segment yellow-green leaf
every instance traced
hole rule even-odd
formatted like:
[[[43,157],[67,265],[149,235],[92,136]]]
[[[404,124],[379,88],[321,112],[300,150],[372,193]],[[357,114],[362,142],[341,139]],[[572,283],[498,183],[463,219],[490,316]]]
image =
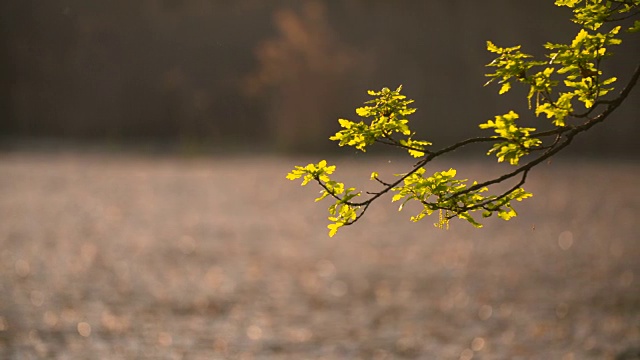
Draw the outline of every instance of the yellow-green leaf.
[[[508,82],[507,82],[503,84],[499,92],[500,95],[505,93],[509,91],[511,88],[511,84]]]
[[[333,237],[337,232],[340,227],[344,225],[341,223],[332,223],[334,224],[330,224],[327,226],[330,231],[329,232],[329,237]]]

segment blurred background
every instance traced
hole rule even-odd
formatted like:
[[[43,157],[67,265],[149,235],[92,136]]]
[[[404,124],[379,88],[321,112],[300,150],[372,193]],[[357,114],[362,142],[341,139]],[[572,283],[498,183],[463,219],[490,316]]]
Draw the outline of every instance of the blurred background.
[[[502,47],[522,44],[525,51],[540,55],[543,43],[571,41],[577,31],[567,9],[556,8],[551,0],[420,1],[358,0],[1,0],[0,5],[0,359],[526,359],[638,359],[640,339],[640,245],[637,234],[640,199],[637,135],[640,130],[640,88],[604,123],[577,139],[562,155],[538,166],[529,176],[525,188],[536,196],[515,206],[520,216],[508,222],[487,218],[481,230],[454,219],[448,232],[433,228],[434,217],[412,224],[408,219],[420,210],[409,203],[402,213],[384,198],[355,226],[341,229],[335,237],[327,237],[327,203],[313,203],[319,188],[302,187],[284,178],[294,165],[319,160],[319,153],[341,150],[328,137],[338,130],[338,117],[355,119],[355,109],[368,99],[365,90],[404,85],[404,93],[416,100],[412,128],[438,148],[480,133],[476,124],[512,110],[526,113],[526,88],[498,97],[496,87],[484,88],[489,38]],[[350,149],[330,156],[339,167],[335,178],[364,191],[380,190],[368,177],[373,169],[386,181],[414,165],[411,160],[380,153],[365,157]],[[510,165],[460,156],[429,164],[429,172],[457,168],[460,178],[484,180],[503,174]],[[639,38],[626,38],[604,71],[624,85],[640,54]],[[523,115],[523,121],[543,129],[547,121]]]
[[[366,90],[404,85],[405,93],[415,100],[419,111],[414,117],[414,129],[426,139],[442,145],[477,134],[477,124],[509,110],[526,112],[525,90],[498,97],[496,87],[483,88],[491,56],[484,48],[487,39],[501,46],[523,45],[523,51],[540,55],[543,43],[572,40],[578,30],[568,19],[571,11],[555,7],[552,1],[394,1],[361,0],[343,1],[246,0],[238,1],[212,0],[46,0],[4,0],[0,5],[0,138],[5,148],[18,146],[91,144],[224,151],[318,152],[337,148],[327,137],[338,130],[337,118],[355,118],[354,109],[367,99]],[[571,152],[592,155],[637,155],[635,134],[639,131],[640,96],[637,91],[610,121],[576,143]],[[618,76],[620,87],[640,54],[640,42],[631,40],[613,51],[620,55],[604,67],[607,75]]]

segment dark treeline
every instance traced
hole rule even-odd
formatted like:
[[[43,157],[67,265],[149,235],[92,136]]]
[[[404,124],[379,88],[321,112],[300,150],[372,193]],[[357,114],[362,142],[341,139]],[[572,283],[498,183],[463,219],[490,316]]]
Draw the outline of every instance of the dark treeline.
[[[414,117],[414,129],[438,145],[478,134],[477,124],[512,109],[526,112],[525,90],[499,98],[496,88],[483,88],[485,64],[491,60],[484,43],[490,39],[503,47],[521,43],[527,52],[539,54],[545,41],[567,41],[576,34],[576,26],[568,21],[569,10],[554,7],[552,0],[412,1],[355,0],[349,1],[175,0],[4,0],[0,6],[0,134],[3,139],[57,138],[108,141],[157,141],[220,144],[236,147],[257,146],[280,150],[322,150],[334,145],[326,139],[337,130],[337,117],[355,118],[354,108],[367,98],[365,90],[403,84],[407,95],[415,99],[419,111]],[[593,152],[619,153],[632,151],[638,142],[633,135],[639,132],[640,89],[609,123],[596,129],[575,146]],[[638,59],[640,41],[629,37],[605,71],[620,78],[620,86]],[[531,122],[544,123],[544,117]]]

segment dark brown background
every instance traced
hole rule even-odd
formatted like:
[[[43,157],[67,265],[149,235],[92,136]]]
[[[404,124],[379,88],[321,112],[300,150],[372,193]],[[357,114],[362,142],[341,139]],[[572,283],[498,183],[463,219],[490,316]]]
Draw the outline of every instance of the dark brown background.
[[[477,124],[509,110],[526,111],[526,102],[518,95],[498,97],[496,88],[483,88],[485,66],[492,58],[485,48],[486,39],[504,46],[523,44],[526,52],[540,53],[544,42],[570,41],[577,29],[568,19],[570,10],[554,7],[552,0],[503,1],[338,1],[92,0],[4,0],[0,5],[0,137],[5,145],[33,142],[92,142],[112,144],[157,144],[232,150],[323,150],[335,148],[326,138],[337,130],[337,117],[354,117],[354,109],[366,99],[365,90],[404,84],[407,95],[416,99],[419,110],[413,125],[424,137],[439,144],[459,140],[477,133]],[[638,92],[606,123],[574,145],[574,153],[611,155],[638,154],[635,149],[640,99]],[[637,60],[640,42],[631,37],[620,48],[614,63],[604,66],[608,74],[620,76],[620,85]]]

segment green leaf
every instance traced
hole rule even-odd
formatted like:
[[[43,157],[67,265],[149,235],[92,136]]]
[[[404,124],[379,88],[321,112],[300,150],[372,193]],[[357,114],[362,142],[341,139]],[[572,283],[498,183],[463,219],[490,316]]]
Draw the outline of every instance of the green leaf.
[[[575,5],[581,2],[583,0],[556,0],[555,3],[555,5],[560,6],[575,7]]]
[[[496,46],[493,42],[489,41],[486,42],[487,46],[487,50],[491,52],[498,53],[500,52],[500,48]]]
[[[514,217],[517,216],[517,213],[512,209],[507,210],[501,210],[498,212],[498,216],[503,219],[505,220],[509,220]]]
[[[462,219],[466,220],[470,223],[475,227],[478,228],[482,228],[483,226],[483,225],[479,223],[467,212],[463,212],[463,213],[458,214],[458,217]]]
[[[323,200],[325,198],[330,195],[328,191],[323,190],[322,192],[321,190],[321,196],[315,199],[315,203],[316,202]]]
[[[348,129],[352,127],[353,122],[350,121],[345,119],[340,119],[338,120],[341,127]]]
[[[500,96],[501,95],[507,92],[511,89],[511,84],[508,82],[507,82],[503,84],[499,92]]]
[[[291,172],[286,175],[287,180],[288,179],[291,180],[295,180],[301,177],[302,175],[302,174],[294,172]]]
[[[455,169],[451,168],[447,171],[441,172],[440,174],[445,177],[452,178],[457,174],[457,171]]]
[[[337,232],[339,228],[343,226],[345,224],[339,223],[332,223],[334,224],[330,224],[327,226],[330,231],[329,232],[329,237],[333,237]]]
[[[585,38],[589,35],[587,31],[583,29],[581,29],[579,33],[577,35],[572,42],[571,46],[572,48],[576,48],[579,47],[581,43],[585,40]]]
[[[415,158],[418,158],[424,156],[425,153],[422,151],[414,150],[410,149],[409,148],[408,153]]]

